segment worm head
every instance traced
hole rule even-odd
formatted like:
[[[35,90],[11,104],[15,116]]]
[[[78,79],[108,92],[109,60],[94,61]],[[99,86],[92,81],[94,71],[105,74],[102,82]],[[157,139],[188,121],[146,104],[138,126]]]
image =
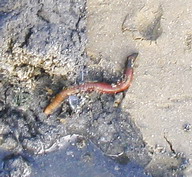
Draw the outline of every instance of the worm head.
[[[134,53],[130,55],[129,55],[127,59],[127,67],[133,67],[134,65],[134,63],[138,55],[138,53]]]

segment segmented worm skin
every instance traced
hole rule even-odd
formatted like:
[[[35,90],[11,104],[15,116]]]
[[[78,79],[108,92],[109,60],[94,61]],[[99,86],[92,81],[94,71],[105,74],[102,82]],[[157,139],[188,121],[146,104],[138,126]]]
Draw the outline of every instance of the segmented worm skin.
[[[71,87],[67,89],[62,90],[60,93],[58,93],[48,106],[45,108],[44,113],[48,115],[52,113],[53,113],[54,110],[59,107],[59,106],[68,96],[81,92],[87,92],[96,91],[101,93],[112,94],[113,94],[127,90],[129,87],[133,78],[133,66],[134,62],[138,55],[138,53],[133,53],[132,55],[128,56],[123,80],[115,85],[114,84],[110,84],[103,82],[89,82],[79,85]]]

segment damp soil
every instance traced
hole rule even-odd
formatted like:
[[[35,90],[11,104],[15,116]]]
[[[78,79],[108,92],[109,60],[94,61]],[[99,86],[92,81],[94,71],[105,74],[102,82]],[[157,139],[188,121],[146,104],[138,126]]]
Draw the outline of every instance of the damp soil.
[[[64,2],[59,0],[54,2],[48,1],[43,3],[39,1],[25,1],[21,0],[16,2],[0,2],[0,57],[1,55],[0,93],[0,176],[4,177],[9,176],[13,177],[42,176],[64,176],[68,177],[75,176],[159,176],[163,173],[166,176],[183,176],[183,170],[187,165],[187,158],[181,153],[174,150],[169,151],[159,148],[151,148],[144,139],[141,130],[136,124],[131,114],[123,109],[122,103],[125,99],[126,93],[121,93],[114,95],[108,95],[94,92],[90,93],[83,93],[70,96],[52,115],[46,116],[43,111],[53,97],[64,88],[87,81],[101,81],[111,83],[115,83],[122,79],[123,71],[122,66],[120,71],[114,69],[110,63],[104,68],[104,63],[100,57],[96,58],[87,56],[85,49],[87,41],[87,28],[86,24],[87,20],[86,1],[74,1],[68,0]],[[161,11],[157,18],[152,18],[156,23],[154,28],[149,24],[152,35],[146,34],[141,30],[140,34],[151,40],[158,38],[162,34],[153,32],[160,27]],[[167,140],[167,141],[171,148],[171,143]]]
[[[49,102],[45,86],[51,82],[50,78],[47,74],[43,74],[36,79],[39,84],[34,92],[28,90],[17,85],[10,85],[6,78],[2,79],[1,95],[5,95],[2,99],[2,105],[0,114],[1,118],[1,149],[3,150],[1,172],[1,176],[31,176],[37,176],[41,174],[44,176],[51,174],[54,176],[59,176],[65,172],[65,176],[83,176],[87,174],[99,175],[103,173],[108,173],[114,176],[120,176],[124,174],[127,168],[134,175],[138,173],[142,176],[149,176],[155,167],[154,163],[160,163],[162,168],[158,173],[162,171],[169,176],[173,174],[180,174],[182,171],[182,166],[187,160],[181,156],[177,156],[175,151],[172,155],[165,152],[161,152],[166,160],[164,161],[162,157],[154,162],[151,160],[155,157],[146,145],[143,139],[140,131],[131,118],[131,115],[124,112],[115,103],[119,95],[105,95],[97,93],[87,93],[74,95],[75,102],[67,100],[64,103],[56,112],[48,117],[43,113],[43,109]],[[88,153],[88,159],[91,158],[91,167],[79,158]],[[80,168],[71,174],[71,170],[76,166]],[[96,170],[102,168],[104,163],[107,169],[99,171]],[[54,90],[54,83],[48,88]],[[151,161],[154,167],[151,169]],[[112,168],[118,167],[117,171]],[[62,163],[64,168],[60,168]],[[171,161],[168,165],[165,163]],[[61,160],[62,156],[65,160]]]

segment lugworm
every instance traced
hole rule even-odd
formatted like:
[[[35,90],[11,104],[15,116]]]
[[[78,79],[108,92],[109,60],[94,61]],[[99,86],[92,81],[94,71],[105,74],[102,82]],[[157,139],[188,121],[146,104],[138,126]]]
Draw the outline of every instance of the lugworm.
[[[138,53],[133,53],[133,54],[127,57],[127,61],[124,75],[124,79],[120,82],[116,84],[111,84],[103,82],[89,82],[79,85],[74,86],[63,90],[55,96],[55,97],[47,107],[45,108],[44,113],[48,115],[52,113],[53,113],[54,110],[59,107],[59,106],[68,96],[81,92],[85,92],[89,91],[89,92],[93,91],[97,91],[101,93],[112,94],[113,94],[127,90],[129,87],[133,78],[133,66],[134,62],[138,55]]]

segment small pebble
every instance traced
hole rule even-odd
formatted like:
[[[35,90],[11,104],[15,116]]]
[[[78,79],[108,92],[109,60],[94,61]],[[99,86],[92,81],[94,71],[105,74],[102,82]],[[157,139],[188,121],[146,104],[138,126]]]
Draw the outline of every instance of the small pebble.
[[[183,130],[187,132],[191,131],[192,126],[191,125],[190,123],[187,123],[183,125]]]

